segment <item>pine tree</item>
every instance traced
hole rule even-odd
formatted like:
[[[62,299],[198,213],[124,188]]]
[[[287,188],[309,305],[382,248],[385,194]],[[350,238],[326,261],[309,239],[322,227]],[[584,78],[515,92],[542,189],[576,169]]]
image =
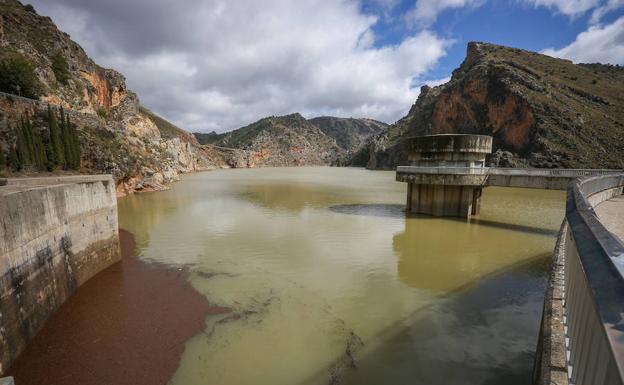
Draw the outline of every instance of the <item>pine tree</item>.
[[[8,161],[8,165],[11,169],[15,171],[19,171],[21,167],[18,156],[17,157],[17,152],[15,147],[11,146],[9,150]]]
[[[79,136],[77,131],[75,127],[70,124],[68,119],[68,123],[70,127],[71,137],[71,142],[73,157],[73,168],[77,170],[80,169],[81,163],[81,152]]]
[[[19,162],[19,168],[20,170],[29,166],[32,165],[32,155],[30,149],[28,145],[26,136],[27,132],[24,121],[23,119],[20,119],[20,123],[16,130],[17,134],[17,140],[16,147],[17,155]]]
[[[65,169],[74,169],[74,157],[72,151],[71,137],[69,117],[64,115],[64,110],[61,108],[60,124],[61,128],[61,136],[64,153],[65,161]]]
[[[50,169],[54,169],[58,167],[64,167],[65,163],[64,152],[62,142],[60,136],[59,128],[56,114],[52,110],[52,109],[48,104],[48,114],[49,140],[48,157]]]
[[[34,152],[36,161],[36,165],[39,171],[43,171],[47,169],[48,165],[48,161],[46,153],[46,149],[41,136],[41,132],[37,130],[37,135],[34,136],[33,141]]]
[[[77,131],[75,127],[71,122],[68,115],[67,117],[66,124],[67,129],[69,152],[71,155],[71,168],[76,170],[80,168],[80,163],[81,153],[79,137]]]
[[[21,129],[23,132],[23,136],[29,156],[29,160],[28,164],[40,170],[44,170],[47,166],[47,158],[45,155],[45,149],[41,137],[40,131],[34,128],[30,116],[26,115],[21,118]]]
[[[6,166],[6,159],[4,153],[4,152],[1,147],[0,150],[0,170],[3,170]]]
[[[33,145],[31,124],[28,115],[20,117],[20,125],[19,129],[22,131],[22,135],[27,152],[28,156],[28,164],[31,165],[35,162],[34,150]]]

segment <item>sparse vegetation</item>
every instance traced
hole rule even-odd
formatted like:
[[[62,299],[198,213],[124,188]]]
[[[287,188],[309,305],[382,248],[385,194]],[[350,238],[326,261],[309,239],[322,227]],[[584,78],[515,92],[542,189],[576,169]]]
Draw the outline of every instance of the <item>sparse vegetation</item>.
[[[108,118],[108,114],[107,110],[103,107],[100,106],[97,111],[97,115],[100,117],[104,119],[106,119]]]

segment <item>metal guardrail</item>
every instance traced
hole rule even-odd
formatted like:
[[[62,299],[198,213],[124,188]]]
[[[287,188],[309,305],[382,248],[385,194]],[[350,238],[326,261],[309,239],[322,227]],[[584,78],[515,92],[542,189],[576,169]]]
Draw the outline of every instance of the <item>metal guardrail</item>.
[[[573,179],[585,176],[604,175],[609,175],[622,173],[622,170],[594,169],[547,169],[525,168],[504,168],[482,167],[442,167],[398,166],[396,171],[404,173],[427,174],[445,174],[468,175],[496,175],[519,176],[539,176],[552,177],[569,178]]]
[[[592,207],[609,198],[609,191],[621,192],[624,185],[624,174],[585,178],[572,182],[568,189],[565,220],[568,224],[564,239],[564,327],[568,369],[569,383],[576,385],[624,385],[624,244],[603,226]]]
[[[29,102],[33,103],[40,102],[38,99],[34,99],[9,93],[0,91],[0,96],[2,96],[8,98],[14,98],[20,100]]]

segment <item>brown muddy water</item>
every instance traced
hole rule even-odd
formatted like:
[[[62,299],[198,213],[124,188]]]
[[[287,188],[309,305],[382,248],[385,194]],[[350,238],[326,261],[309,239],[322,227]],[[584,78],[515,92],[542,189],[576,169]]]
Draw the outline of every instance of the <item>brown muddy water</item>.
[[[556,233],[563,216],[564,192],[486,188],[480,217],[469,221],[403,215],[406,185],[394,181],[394,173],[345,168],[268,168],[245,170],[226,170],[187,175],[169,191],[128,197],[119,201],[120,226],[136,235],[138,259],[189,272],[188,284],[203,296],[205,302],[183,306],[200,308],[203,322],[192,336],[179,335],[181,355],[173,358],[175,368],[168,367],[170,384],[192,385],[197,384],[239,385],[244,384],[529,384],[541,313],[543,292]],[[111,359],[109,370],[137,376],[142,370],[129,361]],[[64,325],[69,330],[85,328],[98,309],[96,301],[81,323]],[[146,323],[160,311],[156,301],[142,308]],[[29,357],[29,363],[49,360],[44,351]],[[159,339],[161,332],[146,330],[139,337]],[[231,311],[211,315],[205,310],[211,306]],[[133,345],[127,348],[142,356],[142,347]],[[114,350],[102,350],[100,356],[114,356]],[[165,310],[179,314],[177,306]],[[195,317],[197,312],[190,311],[184,317]]]

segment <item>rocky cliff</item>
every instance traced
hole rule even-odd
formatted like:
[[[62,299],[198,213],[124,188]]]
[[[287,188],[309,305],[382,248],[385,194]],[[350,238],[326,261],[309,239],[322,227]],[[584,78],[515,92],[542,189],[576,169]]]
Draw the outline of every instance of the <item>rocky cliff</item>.
[[[51,105],[56,109],[63,107],[78,130],[82,152],[80,172],[114,174],[119,195],[144,190],[158,190],[177,178],[180,173],[219,167],[242,165],[247,161],[239,159],[242,155],[232,150],[225,150],[199,144],[194,136],[175,126],[141,106],[137,95],[127,89],[124,76],[116,71],[98,66],[70,36],[58,29],[50,18],[38,15],[32,6],[24,6],[16,0],[0,0],[0,62],[5,70],[0,85],[6,94],[0,95],[0,149],[4,155],[17,144],[16,123],[26,115],[32,119],[39,135],[45,130],[47,105]],[[18,94],[29,98],[20,98]]]
[[[509,167],[622,168],[624,164],[621,155],[624,149],[624,71],[622,67],[597,64],[578,64],[523,50],[483,43],[468,43],[467,55],[460,67],[454,71],[448,83],[432,88],[424,86],[418,99],[406,116],[375,137],[358,157],[371,168],[391,168],[407,162],[407,150],[404,139],[413,136],[428,134],[455,133],[472,133],[493,135],[495,152],[489,159],[490,164]]]

